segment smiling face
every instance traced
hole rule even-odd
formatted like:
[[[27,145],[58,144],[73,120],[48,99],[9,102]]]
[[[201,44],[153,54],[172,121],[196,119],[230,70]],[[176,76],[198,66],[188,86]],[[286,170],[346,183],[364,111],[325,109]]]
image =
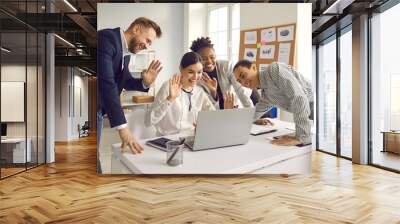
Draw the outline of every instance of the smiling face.
[[[184,68],[180,68],[181,76],[181,81],[183,88],[192,88],[196,85],[198,80],[201,78],[203,71],[203,65],[199,62],[198,61],[197,63],[190,65]]]
[[[131,39],[128,45],[129,50],[130,52],[135,54],[142,50],[149,48],[156,38],[156,31],[152,28],[146,28],[138,26],[134,26],[132,29],[132,34]]]
[[[201,49],[198,52],[202,59],[204,68],[204,71],[208,73],[213,71],[215,69],[216,63],[216,57],[214,49],[209,47],[205,47]]]
[[[259,88],[260,84],[259,77],[256,66],[255,64],[252,64],[250,68],[248,68],[244,66],[240,66],[235,69],[234,72],[235,77],[238,82],[243,86],[251,89],[255,89]]]

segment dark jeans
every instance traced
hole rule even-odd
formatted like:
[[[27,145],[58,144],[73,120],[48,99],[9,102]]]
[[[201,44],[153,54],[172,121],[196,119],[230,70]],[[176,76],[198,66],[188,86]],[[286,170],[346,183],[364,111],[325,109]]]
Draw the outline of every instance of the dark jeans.
[[[99,150],[100,152],[99,146],[101,138],[101,134],[103,126],[103,116],[101,111],[97,111],[97,170],[98,174],[102,174],[101,163],[100,165]]]
[[[314,120],[314,102],[309,102],[310,108],[310,113],[309,118],[310,120]]]

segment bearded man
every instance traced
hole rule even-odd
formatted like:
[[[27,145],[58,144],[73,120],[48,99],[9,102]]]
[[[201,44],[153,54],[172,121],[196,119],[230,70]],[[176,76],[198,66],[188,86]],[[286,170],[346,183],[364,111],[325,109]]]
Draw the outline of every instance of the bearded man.
[[[133,78],[129,71],[128,66],[131,59],[140,51],[147,49],[158,38],[160,38],[162,33],[160,27],[153,21],[145,17],[141,17],[134,20],[125,32],[120,28],[98,30],[97,35],[97,91],[97,141],[98,145],[100,141],[103,119],[103,115],[107,114],[111,127],[117,130],[122,142],[123,151],[127,145],[134,154],[140,153],[144,150],[138,143],[128,128],[127,123],[120,101],[120,95],[123,89],[147,92],[150,85],[154,82],[162,68],[160,61],[156,60],[152,61],[147,69],[142,71],[138,79]],[[100,163],[97,168],[101,168]],[[101,169],[98,169],[101,174]]]

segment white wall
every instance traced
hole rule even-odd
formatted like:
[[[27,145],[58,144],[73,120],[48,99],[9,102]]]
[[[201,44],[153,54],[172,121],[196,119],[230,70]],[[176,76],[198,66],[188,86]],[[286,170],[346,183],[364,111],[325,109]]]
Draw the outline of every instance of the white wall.
[[[279,3],[241,3],[240,6],[240,27],[242,30],[247,29],[280,25],[297,22],[297,4]]]
[[[97,18],[97,23],[98,29],[121,27],[125,30],[137,17],[143,16],[153,20],[160,26],[163,34],[161,38],[155,41],[152,47],[150,47],[156,51],[156,58],[160,60],[163,65],[163,69],[159,75],[155,83],[156,92],[163,82],[167,80],[171,76],[179,71],[179,63],[181,58],[185,51],[184,46],[184,4],[177,4],[154,3],[150,4],[142,3],[131,4],[127,3],[100,3],[96,6],[98,11]]]
[[[26,70],[24,69],[30,70],[29,65],[27,69],[25,65],[11,64],[7,65],[2,65],[1,68],[1,81],[11,81],[26,82],[25,76],[26,74]],[[24,137],[25,135],[25,131],[26,123],[24,122],[9,122],[7,126],[7,136],[10,137]],[[5,110],[8,108],[1,108],[1,110]]]
[[[34,74],[36,78],[36,66],[28,66],[16,64],[7,64],[1,66],[1,81],[22,82],[26,83],[26,71],[28,75],[28,82],[30,88],[27,88],[27,115],[27,122],[8,122],[7,133],[8,137],[25,137],[25,127],[28,121],[28,132],[27,134],[29,138],[31,134],[35,130],[36,132],[36,124],[37,118],[36,109],[37,105],[36,88],[36,80],[31,80],[33,79],[29,75]],[[6,110],[9,108],[1,108],[1,110]]]
[[[55,141],[68,141],[78,138],[78,124],[83,125],[85,121],[88,121],[88,78],[81,75],[84,74],[75,68],[67,67],[56,67],[55,96]],[[75,87],[81,88],[81,95],[82,117],[79,112],[79,108],[72,106],[79,104],[78,100],[76,96],[77,92],[74,91]]]
[[[298,71],[305,76],[308,80],[312,81],[312,13],[311,9],[312,5],[311,3],[305,3],[301,4],[297,4],[297,28],[296,37],[297,35],[296,42],[296,55],[295,66]]]
[[[86,76],[82,76],[82,74],[79,70],[75,69],[74,72],[74,96],[72,96],[74,99],[74,109],[75,111],[74,116],[72,120],[72,125],[71,135],[75,138],[79,137],[78,128],[77,130],[78,124],[81,126],[88,120],[88,77]],[[80,99],[79,96],[77,90],[80,90]],[[78,107],[80,103],[81,114],[79,109]],[[80,100],[81,102],[78,101]]]
[[[55,141],[66,141],[70,140],[69,134],[70,130],[69,131],[70,126],[68,122],[70,114],[69,107],[69,99],[70,101],[69,95],[70,75],[69,77],[70,71],[70,67],[56,67],[55,70],[55,115],[54,113],[55,121]]]
[[[207,3],[185,3],[184,6],[185,35],[184,46],[184,51],[190,51],[190,47],[193,41],[198,38],[204,36],[202,37],[206,36],[207,32]]]
[[[299,4],[295,3],[291,4],[285,3],[242,3],[240,6],[240,28],[241,30],[280,25],[295,23],[297,24],[296,29],[296,44],[294,66],[299,72],[307,77],[311,82],[312,76],[312,40],[311,35],[312,31],[311,10],[311,4],[308,3],[304,4]],[[279,110],[279,118],[286,121],[293,121],[292,114],[281,110]]]
[[[3,64],[1,67],[1,81],[10,81],[25,82],[27,94],[26,95],[26,107],[22,106],[22,112],[26,111],[27,118],[25,122],[7,122],[7,137],[25,137],[25,133],[31,140],[32,159],[33,157],[36,162],[36,159],[38,153],[39,164],[44,162],[45,145],[44,140],[44,132],[45,119],[43,110],[44,108],[44,97],[43,80],[44,76],[41,66],[34,66],[22,64]],[[1,109],[3,112],[12,109],[2,107]]]

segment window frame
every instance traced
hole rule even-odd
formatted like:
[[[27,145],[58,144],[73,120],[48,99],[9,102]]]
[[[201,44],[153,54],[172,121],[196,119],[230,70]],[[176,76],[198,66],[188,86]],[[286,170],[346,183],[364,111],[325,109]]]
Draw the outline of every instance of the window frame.
[[[206,21],[207,25],[206,26],[206,30],[207,36],[210,36],[210,30],[209,32],[210,26],[210,15],[211,11],[217,10],[224,7],[227,7],[227,35],[227,50],[226,54],[227,56],[227,60],[232,61],[236,61],[237,59],[235,60],[231,57],[234,55],[232,51],[232,42],[233,30],[237,30],[236,29],[232,29],[232,17],[233,11],[235,4],[239,4],[239,8],[240,7],[240,3],[215,3],[211,5],[207,5],[207,12]],[[240,31],[240,26],[238,27],[239,31]],[[211,40],[214,42],[215,44],[215,40]],[[237,52],[238,56],[239,52]]]
[[[367,165],[368,165],[396,173],[400,173],[400,170],[399,170],[375,163],[373,157],[374,150],[373,141],[373,115],[372,111],[373,103],[373,90],[372,86],[373,70],[372,66],[373,60],[373,37],[372,33],[373,31],[372,20],[377,14],[381,14],[395,6],[400,3],[396,0],[388,0],[388,1],[376,8],[367,12],[368,16],[367,34],[366,34],[368,41],[367,66],[368,66],[367,71],[367,87],[368,91],[367,102],[367,117],[368,121],[367,128],[367,139],[368,143],[367,156]]]
[[[341,119],[340,115],[341,111],[340,104],[341,106],[341,96],[340,92],[341,78],[340,80],[341,74],[341,66],[340,62],[341,58],[340,51],[340,41],[341,36],[348,32],[352,32],[352,23],[349,23],[344,27],[324,39],[319,41],[316,45],[316,90],[316,109],[315,113],[316,117],[316,150],[320,152],[326,153],[337,157],[346,159],[351,161],[352,158],[342,155],[341,150]],[[319,50],[320,44],[325,44],[331,41],[336,41],[336,62],[335,60],[336,66],[336,152],[332,153],[319,148],[319,100],[318,98],[320,89],[319,82],[319,59],[320,61]]]

